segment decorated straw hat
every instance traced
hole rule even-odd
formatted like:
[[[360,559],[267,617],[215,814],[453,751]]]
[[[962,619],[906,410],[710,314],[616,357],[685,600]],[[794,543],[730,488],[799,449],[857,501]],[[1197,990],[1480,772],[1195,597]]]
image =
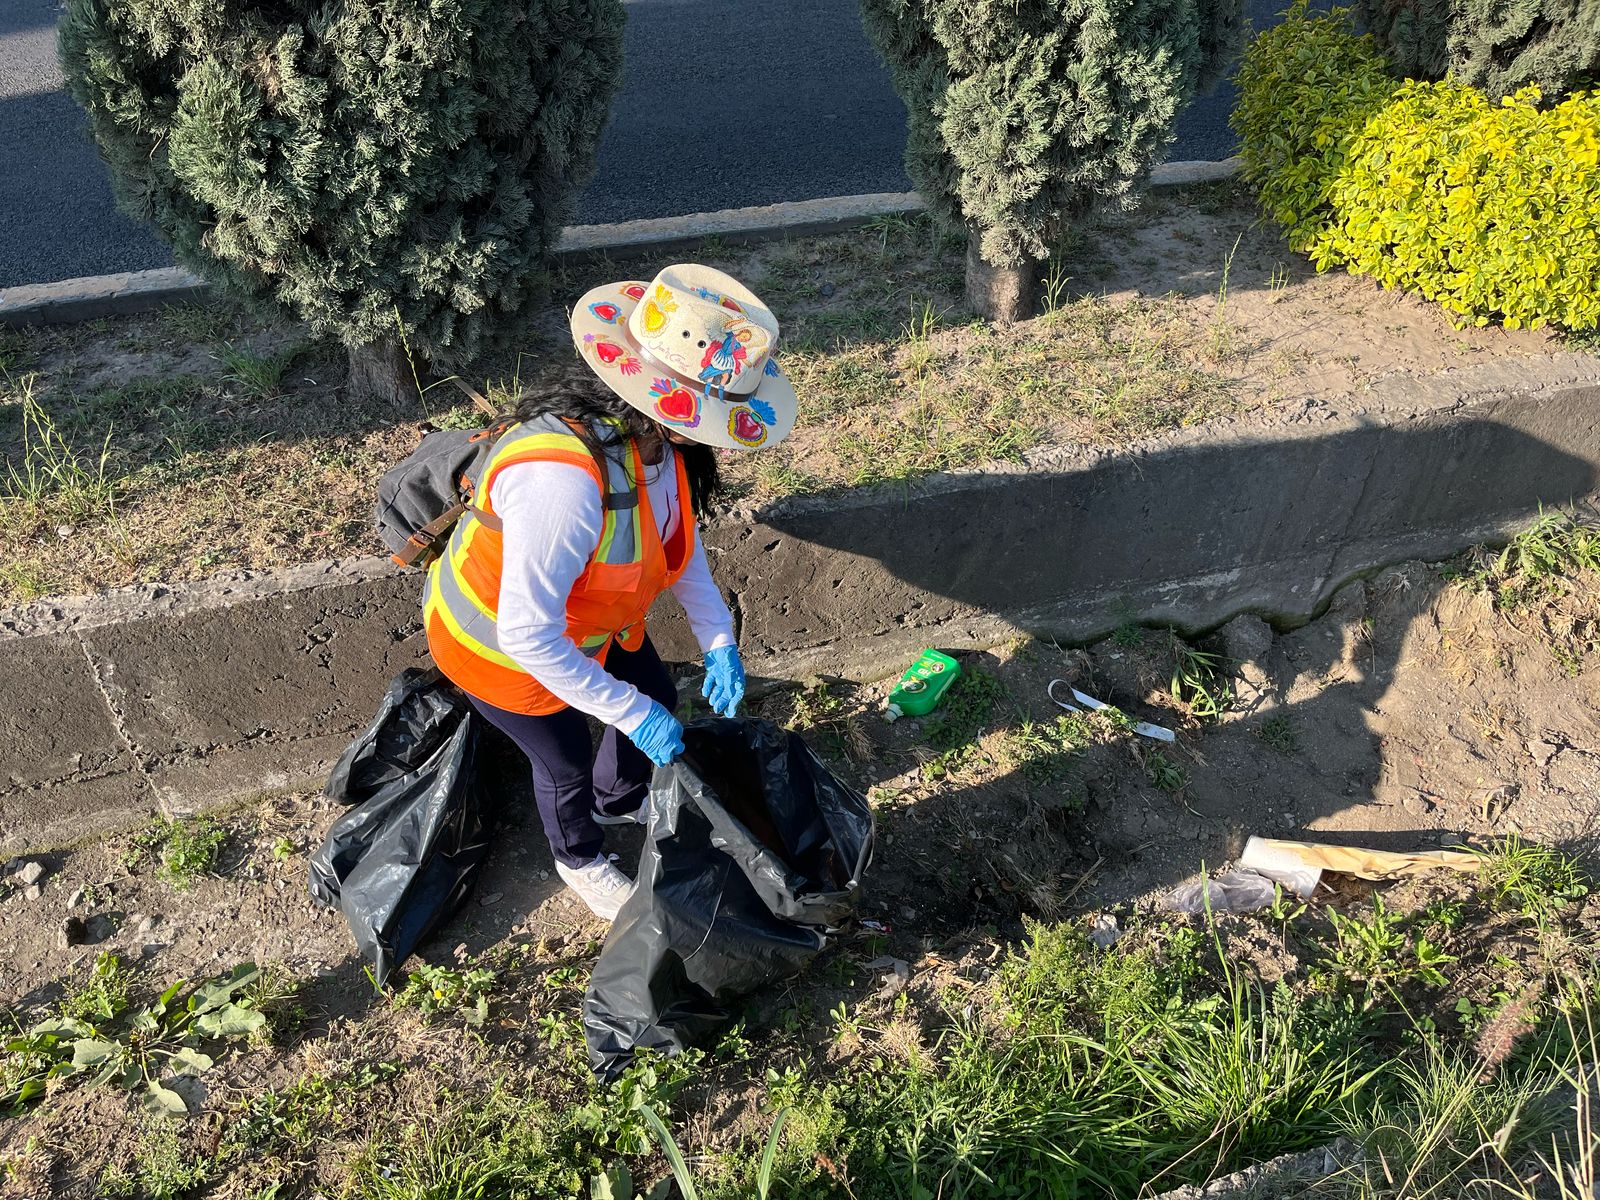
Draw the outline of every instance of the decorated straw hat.
[[[587,292],[573,309],[569,325],[580,354],[601,380],[632,406],[693,441],[733,450],[776,446],[793,428],[797,410],[796,392],[775,360],[779,329],[774,315],[750,290],[725,273],[692,263],[666,267],[651,282],[627,281],[605,285]]]

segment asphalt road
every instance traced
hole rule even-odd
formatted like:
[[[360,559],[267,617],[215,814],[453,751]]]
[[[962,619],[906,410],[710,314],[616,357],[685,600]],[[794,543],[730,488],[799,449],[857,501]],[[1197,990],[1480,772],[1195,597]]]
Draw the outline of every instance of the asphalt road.
[[[780,4],[738,0],[628,0],[625,82],[601,146],[596,177],[581,196],[575,221],[600,223],[837,195],[910,190],[902,165],[905,112],[860,28],[855,0],[788,0]],[[0,287],[169,265],[167,250],[149,229],[119,213],[81,113],[64,91],[54,49],[59,0],[0,0]],[[1234,94],[1226,83],[1181,114],[1172,159],[1221,159],[1233,153],[1234,139],[1226,124]],[[1283,0],[1245,0],[1256,28],[1270,23]],[[734,53],[710,50],[733,33]]]

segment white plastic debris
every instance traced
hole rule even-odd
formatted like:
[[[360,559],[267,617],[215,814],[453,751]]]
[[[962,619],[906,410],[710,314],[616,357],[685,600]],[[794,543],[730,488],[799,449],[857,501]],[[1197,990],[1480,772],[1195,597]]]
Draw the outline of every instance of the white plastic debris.
[[[1068,712],[1082,712],[1086,710],[1100,710],[1111,706],[1074,688],[1068,687],[1077,704],[1066,702],[1055,694],[1058,685],[1067,686],[1065,680],[1056,679],[1051,681],[1047,688],[1048,697],[1059,707]],[[1172,743],[1177,740],[1174,732],[1163,727],[1145,722],[1135,722],[1132,727],[1136,734],[1155,740]]]
[[[1096,946],[1102,949],[1108,948],[1122,938],[1125,933],[1115,915],[1108,913],[1100,913],[1094,918],[1088,934],[1090,941]]]
[[[1176,888],[1163,899],[1162,906],[1168,911],[1191,914],[1210,912],[1255,912],[1274,904],[1277,893],[1275,881],[1254,870],[1234,870],[1213,876],[1207,876]]]

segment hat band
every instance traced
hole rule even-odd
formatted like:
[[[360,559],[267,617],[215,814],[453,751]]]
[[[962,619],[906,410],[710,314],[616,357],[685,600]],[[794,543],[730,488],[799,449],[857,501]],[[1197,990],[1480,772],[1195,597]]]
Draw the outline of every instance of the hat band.
[[[657,356],[635,337],[629,323],[625,321],[620,326],[621,335],[629,347],[648,363],[662,371],[674,382],[692,391],[698,391],[704,400],[711,401],[714,388],[718,402],[726,403],[726,385],[686,374]]]

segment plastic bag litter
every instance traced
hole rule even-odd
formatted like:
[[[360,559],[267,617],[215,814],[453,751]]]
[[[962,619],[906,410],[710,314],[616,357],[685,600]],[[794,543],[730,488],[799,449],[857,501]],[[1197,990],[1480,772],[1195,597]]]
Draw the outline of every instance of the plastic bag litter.
[[[601,1079],[615,1079],[639,1047],[675,1054],[727,1021],[730,1002],[772,980],[801,971],[855,911],[875,838],[872,816],[864,797],[835,778],[799,737],[758,719],[716,719],[693,722],[685,730],[686,751],[680,760],[655,772],[649,799],[649,826],[635,889],[619,914],[592,973],[583,1011],[590,1064]]]
[[[1272,906],[1277,896],[1275,881],[1253,870],[1234,870],[1179,886],[1162,899],[1162,908],[1172,912],[1198,914],[1209,910],[1213,912],[1253,912]]]
[[[369,961],[379,988],[431,932],[460,906],[471,891],[488,850],[491,811],[479,764],[482,723],[461,693],[434,669],[412,669],[393,679],[374,723],[342,754],[324,791],[330,799],[353,807],[336,822],[310,862],[309,890],[314,900],[343,911],[361,955]]]

